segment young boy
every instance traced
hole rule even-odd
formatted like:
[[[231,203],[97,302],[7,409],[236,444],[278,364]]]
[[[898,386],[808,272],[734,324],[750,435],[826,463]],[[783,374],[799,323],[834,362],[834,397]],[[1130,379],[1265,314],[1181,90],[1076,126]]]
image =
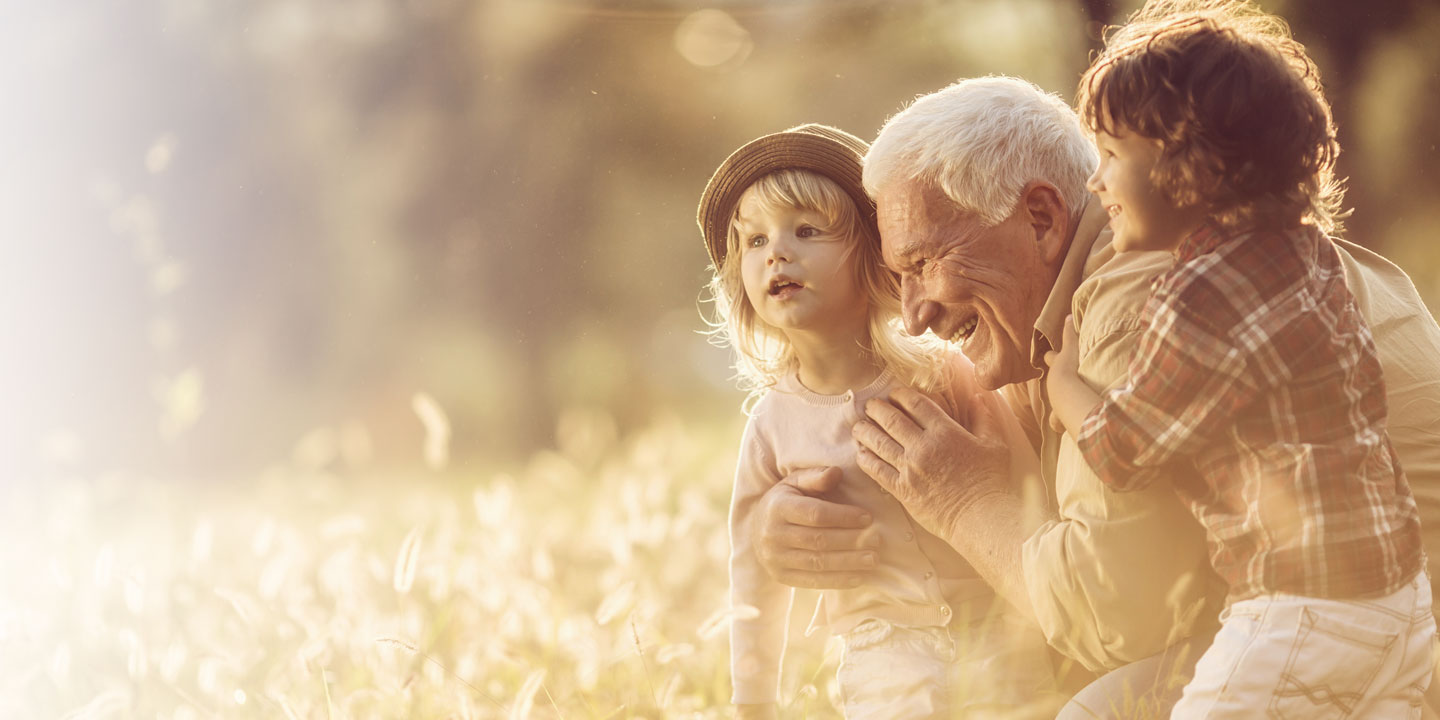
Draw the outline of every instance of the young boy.
[[[1049,353],[1047,387],[1056,415],[1107,487],[1128,491],[1167,476],[1207,531],[1212,566],[1230,585],[1220,632],[1200,661],[1171,717],[1419,717],[1421,696],[1429,681],[1435,629],[1414,500],[1385,432],[1385,390],[1374,346],[1325,231],[1332,229],[1341,193],[1331,174],[1339,148],[1316,68],[1280,20],[1239,2],[1151,2],[1115,34],[1080,83],[1080,112],[1095,133],[1102,162],[1088,183],[1109,212],[1116,250],[1171,250],[1176,264],[1156,280],[1144,312],[1147,324],[1125,383],[1101,397],[1078,376],[1077,333],[1068,325],[1060,353]]]

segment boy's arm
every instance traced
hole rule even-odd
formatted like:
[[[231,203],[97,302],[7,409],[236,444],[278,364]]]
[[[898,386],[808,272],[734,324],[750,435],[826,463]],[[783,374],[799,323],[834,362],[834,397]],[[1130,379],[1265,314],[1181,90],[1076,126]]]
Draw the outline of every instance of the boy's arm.
[[[1207,315],[1230,315],[1213,307],[1213,288],[1203,303],[1186,297],[1187,288],[1174,289],[1161,285],[1150,300],[1153,312],[1128,370],[1128,382],[1104,394],[1102,403],[1082,419],[1074,438],[1087,463],[1109,487],[1122,490],[1143,488],[1166,472],[1168,466],[1198,451],[1235,421],[1236,414],[1256,398],[1261,389],[1250,369],[1249,353],[1233,341],[1230,328],[1213,323]]]
[[[1046,379],[1046,390],[1053,409],[1052,428],[1058,432],[1069,432],[1072,438],[1077,435],[1085,419],[1102,402],[1102,398],[1083,381],[1079,374],[1078,336],[1071,316],[1066,319],[1060,351],[1047,352],[1044,359],[1050,370]],[[1062,427],[1054,426],[1057,419]]]
[[[793,591],[772,580],[759,563],[752,544],[751,524],[755,505],[768,489],[780,480],[773,455],[762,441],[753,416],[746,426],[737,467],[729,519],[731,550],[729,563],[731,618],[730,631],[731,649],[730,664],[733,687],[733,699],[739,717],[766,717],[763,707],[771,707],[777,701],[782,657],[784,652]]]
[[[1147,489],[1124,493],[1109,491],[1081,455],[1071,435],[1058,435],[1049,428],[1050,406],[1042,381],[1023,395],[1036,410],[1030,415],[1045,427],[1044,445],[1059,519],[1043,525],[1023,542],[1023,579],[1042,629],[1053,647],[1093,671],[1104,672],[1159,652],[1190,633],[1195,617],[1212,616],[1215,610],[1204,605],[1206,584],[1193,580],[1209,577],[1204,531],[1172,490],[1171,477],[1161,477]],[[1148,323],[1143,312],[1155,278],[1174,266],[1170,252],[1136,252],[1116,254],[1080,287],[1071,303],[1080,335],[1080,377],[1098,394],[1123,385]],[[1172,465],[1166,468],[1172,475],[1182,469]]]

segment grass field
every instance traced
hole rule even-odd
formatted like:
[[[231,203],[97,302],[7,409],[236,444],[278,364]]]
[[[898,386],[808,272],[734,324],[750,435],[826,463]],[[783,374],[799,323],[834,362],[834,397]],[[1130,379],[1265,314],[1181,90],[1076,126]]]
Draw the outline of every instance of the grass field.
[[[6,579],[0,609],[0,718],[588,718],[728,716],[725,516],[737,427],[701,428],[667,420],[622,440],[604,418],[578,414],[561,424],[557,445],[510,471],[473,476],[419,469],[396,474],[334,470],[333,459],[304,452],[244,483],[159,480],[123,474],[17,482],[0,488],[0,518],[7,532],[0,563]],[[794,639],[784,689],[790,717],[832,718],[834,647],[819,638]]]

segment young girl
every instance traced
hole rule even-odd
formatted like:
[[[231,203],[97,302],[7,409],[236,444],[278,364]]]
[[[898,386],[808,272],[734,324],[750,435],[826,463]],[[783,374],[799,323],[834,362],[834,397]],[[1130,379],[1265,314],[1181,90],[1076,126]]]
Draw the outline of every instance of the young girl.
[[[932,393],[961,421],[978,390],[964,357],[907,337],[890,324],[899,312],[898,283],[881,263],[873,205],[862,189],[860,162],[868,146],[856,137],[822,125],[807,125],[757,139],[736,151],[715,172],[701,199],[698,219],[716,272],[711,285],[717,312],[716,334],[736,348],[739,373],[756,399],[743,437],[731,509],[731,600],[736,612],[731,631],[733,698],[739,717],[774,717],[792,591],[768,578],[750,546],[750,514],[757,499],[788,474],[805,468],[840,467],[844,478],[829,499],[868,509],[881,540],[873,573],[865,584],[852,589],[824,591],[821,599],[829,629],[844,639],[844,657],[837,676],[846,717],[947,718],[974,711],[1018,718],[1019,707],[1053,691],[1053,677],[1040,633],[1003,612],[992,591],[954,550],[922,528],[858,468],[851,427],[864,416],[864,403],[904,383]],[[1016,423],[1006,427],[1018,473],[1036,463]]]

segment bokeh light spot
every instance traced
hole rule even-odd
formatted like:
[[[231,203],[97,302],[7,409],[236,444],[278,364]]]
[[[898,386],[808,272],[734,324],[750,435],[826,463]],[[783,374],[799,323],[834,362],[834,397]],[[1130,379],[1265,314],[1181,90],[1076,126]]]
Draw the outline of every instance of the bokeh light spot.
[[[702,9],[687,16],[677,28],[675,35],[675,46],[680,55],[692,64],[703,67],[713,67],[732,62],[736,64],[743,61],[753,46],[749,32],[728,14],[716,9]]]

